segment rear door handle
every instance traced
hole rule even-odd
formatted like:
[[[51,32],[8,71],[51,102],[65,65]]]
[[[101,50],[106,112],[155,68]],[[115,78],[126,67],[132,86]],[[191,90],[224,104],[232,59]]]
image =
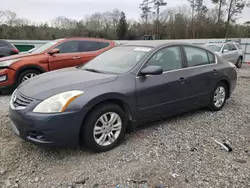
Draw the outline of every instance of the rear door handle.
[[[80,59],[82,57],[78,56],[74,56],[76,57],[73,57],[73,59]]]
[[[182,84],[186,83],[187,81],[187,79],[182,77],[179,79],[179,83]]]

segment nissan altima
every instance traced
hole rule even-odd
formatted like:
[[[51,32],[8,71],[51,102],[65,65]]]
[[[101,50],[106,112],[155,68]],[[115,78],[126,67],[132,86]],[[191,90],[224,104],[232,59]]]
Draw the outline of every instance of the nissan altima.
[[[72,68],[67,68],[43,74],[33,78],[21,84],[13,93],[10,101],[9,116],[12,121],[12,130],[20,137],[27,141],[53,147],[72,147],[82,145],[89,149],[97,152],[110,150],[119,144],[123,139],[126,131],[130,131],[142,123],[167,117],[206,106],[210,110],[217,111],[222,109],[227,99],[229,99],[236,85],[237,75],[235,65],[222,59],[208,49],[185,43],[171,43],[161,44],[154,41],[134,44],[125,44],[119,45],[103,53],[84,65]]]

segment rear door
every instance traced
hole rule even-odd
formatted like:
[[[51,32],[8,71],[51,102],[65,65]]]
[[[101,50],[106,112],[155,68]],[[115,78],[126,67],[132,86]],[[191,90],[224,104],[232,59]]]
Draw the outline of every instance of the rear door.
[[[55,70],[63,68],[76,66],[81,64],[82,62],[82,55],[80,49],[80,41],[76,40],[72,41],[67,41],[55,47],[55,48],[60,50],[60,52],[56,54],[52,55],[49,56],[49,66],[50,70]]]
[[[83,40],[81,41],[80,42],[80,48],[82,60],[83,65],[85,63],[86,63],[94,58],[103,52],[109,49],[110,45],[110,43],[108,42],[104,42],[88,40]]]
[[[214,54],[211,53],[203,49],[196,47],[185,45],[183,47],[186,58],[186,61],[187,67],[182,73],[183,77],[187,78],[187,83],[188,89],[185,90],[186,94],[189,98],[189,99],[185,101],[188,103],[187,107],[195,108],[206,105],[208,104],[210,95],[216,84],[219,76],[219,72],[216,68],[216,60]]]

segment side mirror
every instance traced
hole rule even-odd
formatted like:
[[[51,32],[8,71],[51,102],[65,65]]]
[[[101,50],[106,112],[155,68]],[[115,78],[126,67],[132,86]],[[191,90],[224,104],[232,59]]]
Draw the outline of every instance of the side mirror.
[[[226,53],[230,51],[226,49],[223,49],[223,53]]]
[[[140,74],[144,76],[147,75],[159,75],[163,73],[163,70],[161,66],[148,66],[144,68],[140,71]]]
[[[60,52],[60,50],[56,48],[52,50],[48,53],[51,55],[53,55]]]

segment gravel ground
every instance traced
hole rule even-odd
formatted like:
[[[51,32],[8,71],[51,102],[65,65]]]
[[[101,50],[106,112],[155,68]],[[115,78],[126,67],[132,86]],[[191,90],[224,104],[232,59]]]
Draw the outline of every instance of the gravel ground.
[[[124,143],[111,151],[104,153],[96,154],[80,149],[46,149],[23,141],[14,135],[10,127],[10,123],[7,113],[7,108],[9,96],[0,96],[0,187],[28,187],[35,188],[58,187],[62,188],[93,187],[133,187],[138,188],[143,187],[181,187],[185,188],[204,187],[250,187],[250,108],[250,65],[245,65],[242,69],[238,70],[238,84],[231,99],[227,101],[227,103],[222,111],[218,112],[209,112],[205,110],[200,110],[184,114],[177,117],[171,118],[148,125],[142,127],[133,133],[127,135]],[[229,141],[233,151],[229,152],[222,150],[220,146],[215,143],[213,139],[221,141],[225,140]]]

